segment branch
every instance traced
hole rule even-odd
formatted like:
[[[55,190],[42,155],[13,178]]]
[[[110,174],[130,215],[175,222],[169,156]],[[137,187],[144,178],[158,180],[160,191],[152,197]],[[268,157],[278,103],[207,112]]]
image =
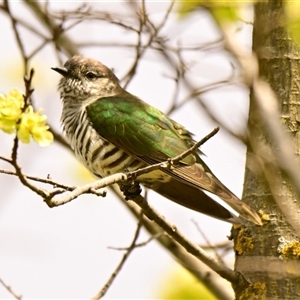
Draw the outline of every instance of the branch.
[[[72,191],[77,187],[75,186],[68,186],[54,181],[49,178],[46,179],[34,176],[23,174],[27,179],[43,183],[51,185],[54,187],[58,187],[63,189],[67,191]],[[18,176],[17,172],[5,169],[0,169],[0,173],[11,175]],[[0,159],[2,159],[10,163],[11,163],[11,160],[8,160],[2,157],[0,157]]]
[[[62,197],[57,199],[54,199],[50,196],[46,197],[44,200],[47,204],[50,207],[54,207],[58,206],[63,205],[75,199],[79,196],[86,193],[97,190],[121,181],[127,180],[127,178],[126,174],[121,173],[117,173],[113,175],[112,175],[88,184],[82,186],[76,187],[73,191]],[[103,196],[105,196],[107,192],[104,192]]]
[[[30,189],[39,195],[44,198],[49,197],[49,193],[43,189],[40,188],[30,183],[22,172],[21,167],[18,165],[17,158],[18,151],[19,141],[16,134],[14,141],[11,156],[11,160],[9,161],[14,168],[15,168],[17,176],[18,176],[22,184]],[[24,100],[25,104],[23,108],[24,111],[29,104],[30,104],[31,100],[31,96],[33,92],[33,90],[31,87],[34,72],[32,68],[30,72],[28,79],[26,75],[24,77],[25,89]]]
[[[176,165],[177,164],[186,157],[197,150],[197,149],[211,138],[218,133],[219,129],[219,127],[214,128],[211,132],[198,142],[193,145],[192,147],[176,157],[172,159],[169,160],[173,162],[172,163]]]
[[[172,224],[150,206],[147,202],[142,196],[138,195],[138,196],[131,200],[141,207],[144,213],[149,219],[154,221],[157,224],[177,242],[186,249],[186,251],[190,253],[199,259],[218,274],[232,283],[237,284],[240,280],[244,281],[242,275],[225,266],[214,258],[209,255],[201,248],[196,244],[189,240]]]
[[[234,299],[234,294],[232,288],[215,272],[193,255],[187,252],[185,248],[173,239],[170,235],[166,234],[161,235],[162,231],[161,227],[151,220],[144,216],[143,219],[143,225],[148,232],[153,236],[157,236],[156,240],[173,256],[174,256],[175,260],[179,263],[193,275],[197,280],[201,282],[214,294],[217,299],[228,300]],[[137,218],[139,217],[141,209],[132,201],[121,201],[132,214]],[[112,186],[111,189],[119,198],[123,198],[119,188],[115,186]]]
[[[35,16],[39,19],[40,23],[46,27],[53,37],[53,42],[58,49],[62,48],[65,52],[67,55],[72,56],[78,53],[78,49],[77,48],[73,42],[62,30],[60,25],[56,24],[56,23],[44,10],[41,6],[39,2],[27,0],[24,0],[24,2],[32,11]]]

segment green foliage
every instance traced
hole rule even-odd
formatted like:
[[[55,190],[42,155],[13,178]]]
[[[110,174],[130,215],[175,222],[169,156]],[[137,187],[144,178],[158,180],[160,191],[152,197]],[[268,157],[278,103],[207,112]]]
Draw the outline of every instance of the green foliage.
[[[296,1],[285,1],[285,19],[286,27],[288,31],[294,40],[299,43],[300,41],[300,1],[294,0]]]
[[[235,22],[240,20],[240,9],[242,5],[248,5],[256,2],[255,0],[251,1],[241,0],[237,1],[213,0],[207,0],[205,1],[201,0],[196,1],[182,1],[179,10],[180,15],[184,16],[200,8],[205,8],[209,10],[214,18],[218,24],[229,23]]]
[[[240,21],[241,18],[240,9],[247,5],[254,4],[258,1],[256,0],[249,1],[245,0],[234,0],[230,1],[222,0],[197,0],[193,1],[185,0],[181,2],[178,11],[180,16],[185,16],[199,9],[204,8],[210,11],[211,14],[219,25],[228,24]],[[291,36],[296,42],[300,43],[300,0],[296,0],[292,1],[284,0],[285,16],[281,19],[282,23],[286,28]]]
[[[163,280],[159,297],[157,298],[164,299],[188,299],[209,300],[213,300],[218,299],[208,291],[205,286],[200,283],[185,269],[179,266],[178,265],[174,271],[174,269]]]

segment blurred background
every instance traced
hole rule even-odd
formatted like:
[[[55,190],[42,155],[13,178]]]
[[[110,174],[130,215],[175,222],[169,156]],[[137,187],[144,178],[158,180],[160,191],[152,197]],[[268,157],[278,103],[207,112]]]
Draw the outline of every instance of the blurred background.
[[[113,70],[128,91],[165,112],[171,112],[170,116],[195,134],[195,140],[199,140],[219,124],[221,131],[202,147],[205,161],[219,179],[237,195],[241,197],[245,159],[245,146],[230,134],[242,135],[246,129],[248,104],[248,90],[241,85],[232,84],[231,80],[239,75],[230,56],[222,48],[221,37],[209,15],[204,11],[197,11],[186,17],[179,16],[176,4],[170,14],[165,16],[171,2],[144,2],[148,17],[156,25],[166,22],[158,35],[169,48],[172,58],[179,64],[184,61],[185,79],[197,90],[208,87],[200,96],[202,102],[190,96],[191,90],[184,84],[176,85],[176,67],[168,63],[157,46],[146,47],[133,76],[126,76],[136,60],[138,34],[128,27],[139,28],[138,13],[141,8],[141,2],[89,2],[85,4],[73,1],[55,2],[39,3],[57,24],[63,20],[57,16],[65,15],[64,32],[78,45],[79,53],[98,60]],[[18,294],[26,298],[90,298],[101,289],[122,258],[124,252],[107,248],[110,247],[129,247],[137,225],[137,221],[119,199],[108,190],[106,198],[84,195],[66,205],[50,209],[39,196],[21,184],[17,177],[0,173],[0,278]],[[143,247],[135,249],[105,296],[108,299],[138,299],[187,298],[187,291],[190,299],[215,299],[205,292],[199,283],[182,268],[154,239]],[[61,106],[57,86],[60,76],[50,69],[63,63],[69,58],[40,36],[51,38],[48,30],[26,2],[9,1],[10,14],[32,27],[18,25],[25,51],[29,54],[38,49],[29,61],[29,67],[35,70],[33,100],[36,108],[42,108],[52,128],[58,132],[62,132],[60,124]],[[45,178],[49,175],[55,181],[70,185],[81,185],[95,180],[77,160],[72,152],[55,141],[50,147],[42,148],[34,143],[19,145],[18,160],[25,174]],[[191,211],[149,191],[148,198],[150,203],[190,239],[203,246],[208,243],[195,225],[195,221],[212,245],[226,242],[230,231],[231,225]],[[1,68],[0,93],[4,94],[16,87],[24,91],[24,64],[9,15],[2,7],[0,11],[1,31],[0,64]],[[14,136],[0,132],[0,156],[10,158]],[[252,25],[241,22],[237,36],[250,50]],[[233,251],[221,253],[226,263],[232,267],[234,262]],[[0,284],[0,298],[13,298],[6,289]],[[150,236],[143,229],[138,242],[146,241]],[[13,170],[9,164],[0,159],[0,168]],[[147,31],[139,38],[142,45],[147,45]],[[251,19],[251,9],[244,11],[246,21]],[[69,18],[68,12],[78,12],[76,18]],[[77,17],[85,11],[84,17]],[[213,118],[208,114],[213,111]]]

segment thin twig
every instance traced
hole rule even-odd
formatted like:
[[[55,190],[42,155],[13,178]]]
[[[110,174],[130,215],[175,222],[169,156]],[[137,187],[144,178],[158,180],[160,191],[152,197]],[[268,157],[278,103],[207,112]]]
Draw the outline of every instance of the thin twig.
[[[126,174],[121,173],[117,173],[112,175],[93,182],[82,186],[77,187],[71,192],[59,198],[52,198],[50,194],[49,196],[44,198],[44,200],[47,204],[50,207],[54,207],[58,206],[63,205],[75,199],[79,196],[86,193],[89,193],[94,190],[97,190],[121,181],[127,180],[127,178]],[[103,192],[102,196],[106,196],[106,192]]]
[[[219,127],[214,128],[209,134],[202,139],[196,143],[190,148],[179,155],[164,162],[155,164],[139,169],[139,170],[127,173],[128,177],[132,177],[135,178],[141,175],[158,169],[159,168],[169,169],[171,167],[175,167],[179,165],[180,161],[192,153],[211,138],[219,131]]]
[[[169,17],[174,7],[175,3],[175,1],[171,1],[171,2],[163,17],[161,22],[157,27],[157,31],[160,31],[165,25],[169,19]]]
[[[232,250],[233,245],[232,241],[227,241],[219,243],[212,245],[200,245],[200,247],[206,250],[217,249],[223,250],[225,252],[229,251],[227,250]]]
[[[14,18],[10,9],[10,5],[8,0],[4,0],[4,5],[5,9],[11,20],[12,26],[15,36],[21,55],[23,59],[24,69],[24,74],[27,74],[28,68],[28,60],[23,43],[17,27],[17,20]]]
[[[24,0],[24,2],[33,12],[43,26],[46,27],[53,37],[53,42],[58,49],[62,48],[66,53],[70,56],[74,55],[78,53],[78,49],[69,37],[61,31],[61,26],[58,24],[56,24],[55,20],[50,17],[44,10],[41,6],[39,2],[27,0]]]
[[[15,299],[20,300],[22,299],[22,296],[16,294],[9,285],[7,285],[0,277],[0,282],[3,286]]]
[[[184,85],[191,93],[185,98],[183,103],[179,103],[176,108],[180,107],[188,101],[188,100],[193,99],[197,100],[197,104],[201,107],[214,122],[221,125],[223,130],[227,132],[238,140],[245,141],[245,137],[241,136],[241,135],[234,132],[221,120],[217,117],[213,109],[206,105],[204,101],[200,98],[201,93],[201,89],[197,88],[192,84],[190,80],[182,76],[181,80]],[[177,70],[177,64],[172,55],[167,50],[165,47],[165,44],[158,41],[160,48],[160,52],[159,52],[172,69],[175,69],[175,73]],[[180,51],[177,50],[178,57],[180,61],[179,64],[184,64],[180,55]],[[234,80],[230,78],[229,83]],[[218,83],[216,83],[216,87],[218,87]],[[205,88],[202,92],[206,92]],[[213,88],[214,83],[211,87]],[[236,80],[239,81],[239,78]],[[207,89],[210,90],[210,88]]]
[[[145,26],[144,17],[144,11],[142,8],[140,12],[141,16],[139,19],[139,28],[137,32],[138,36],[138,40],[135,49],[135,59],[132,66],[124,77],[124,80],[126,77],[126,81],[124,84],[124,89],[126,89],[126,88],[132,79],[136,72],[141,57],[145,51],[146,48],[141,49],[142,39],[142,35],[143,27]],[[151,36],[147,44],[148,45],[152,42]],[[142,2],[142,6],[143,8],[143,3],[144,0]]]
[[[196,143],[189,149],[185,151],[180,155],[170,160],[174,164],[176,165],[177,164],[186,157],[192,153],[196,150],[202,145],[205,143],[211,138],[218,133],[219,129],[219,127],[216,127],[207,135],[202,139]]]
[[[6,162],[11,164],[11,159],[1,156],[0,155],[0,159]]]
[[[218,253],[216,249],[217,248],[214,248],[211,244],[209,240],[199,225],[195,220],[191,220],[194,224],[197,230],[204,239],[208,246],[210,250],[212,250],[215,256],[218,260],[218,261],[224,265],[225,265],[225,264],[222,258]]]
[[[48,198],[50,195],[50,193],[49,192],[34,185],[29,182],[26,177],[23,173],[20,166],[18,165],[16,161],[12,161],[12,165],[14,166],[17,175],[22,184],[30,189],[39,195],[44,198]]]
[[[240,77],[231,77],[224,80],[208,84],[196,90],[194,90],[183,99],[179,102],[178,102],[167,111],[166,114],[170,114],[173,110],[176,110],[180,108],[190,101],[200,96],[205,93],[213,90],[217,90],[219,88],[227,87],[231,85],[235,85],[243,83],[242,82]]]
[[[141,213],[139,220],[134,236],[134,237],[131,243],[119,264],[115,270],[111,275],[109,279],[102,289],[91,299],[93,300],[100,299],[104,296],[116,277],[120,272],[125,263],[129,256],[136,247],[136,242],[138,238],[142,224],[143,220],[143,216]]]
[[[131,67],[127,73],[121,81],[126,80],[123,86],[125,90],[132,79],[135,74],[142,57],[143,57],[148,49],[150,49],[154,42],[158,40],[163,40],[163,38],[160,38],[159,35],[160,32],[164,26],[171,11],[173,6],[173,4],[170,5],[161,23],[158,27],[155,27],[146,12],[145,5],[145,1],[143,0],[141,3],[141,8],[139,14],[138,13],[139,19],[138,18],[139,25],[139,29],[137,32],[138,36],[138,40],[135,48],[136,52],[135,59]],[[145,44],[142,43],[143,37],[143,31],[151,34]]]
[[[163,235],[166,235],[166,233],[162,231],[163,232],[156,233],[158,234],[153,235],[146,240],[146,241],[139,243],[135,245],[136,248],[141,247],[143,247],[150,243],[153,240],[155,240]],[[118,247],[106,247],[109,249],[121,251],[122,250],[126,250],[130,249],[128,247],[124,248]]]
[[[27,179],[51,185],[55,188],[59,187],[60,188],[64,189],[66,191],[72,191],[77,188],[75,187],[77,186],[71,186],[65,185],[61,183],[54,181],[48,178],[47,179],[29,175],[23,174]],[[4,169],[0,169],[0,173],[2,173],[4,174],[18,176],[17,172],[15,171]],[[3,158],[1,157],[0,157],[1,160]],[[10,162],[12,161],[7,161]]]
[[[30,189],[42,197],[45,198],[49,197],[49,193],[45,190],[38,187],[30,183],[22,172],[21,167],[18,165],[17,158],[19,141],[17,137],[17,135],[14,139],[14,141],[11,155],[11,159],[10,163],[15,169],[17,175],[22,184]],[[31,87],[34,72],[32,68],[28,77],[25,74],[24,78],[25,88],[24,100],[25,104],[23,108],[24,111],[29,104],[30,104],[31,100],[31,96],[33,92],[33,90]]]

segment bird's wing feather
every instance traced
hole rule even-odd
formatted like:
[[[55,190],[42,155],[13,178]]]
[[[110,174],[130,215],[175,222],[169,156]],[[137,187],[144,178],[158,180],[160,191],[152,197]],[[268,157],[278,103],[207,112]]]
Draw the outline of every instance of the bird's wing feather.
[[[131,94],[125,92],[121,96],[109,97],[99,99],[87,107],[88,116],[93,126],[100,135],[105,139],[114,144],[126,152],[141,159],[145,157],[154,162],[161,162],[178,155],[190,148],[192,140],[189,132],[157,109],[145,103]],[[183,159],[183,163],[188,164],[193,164],[198,159],[196,153]]]

